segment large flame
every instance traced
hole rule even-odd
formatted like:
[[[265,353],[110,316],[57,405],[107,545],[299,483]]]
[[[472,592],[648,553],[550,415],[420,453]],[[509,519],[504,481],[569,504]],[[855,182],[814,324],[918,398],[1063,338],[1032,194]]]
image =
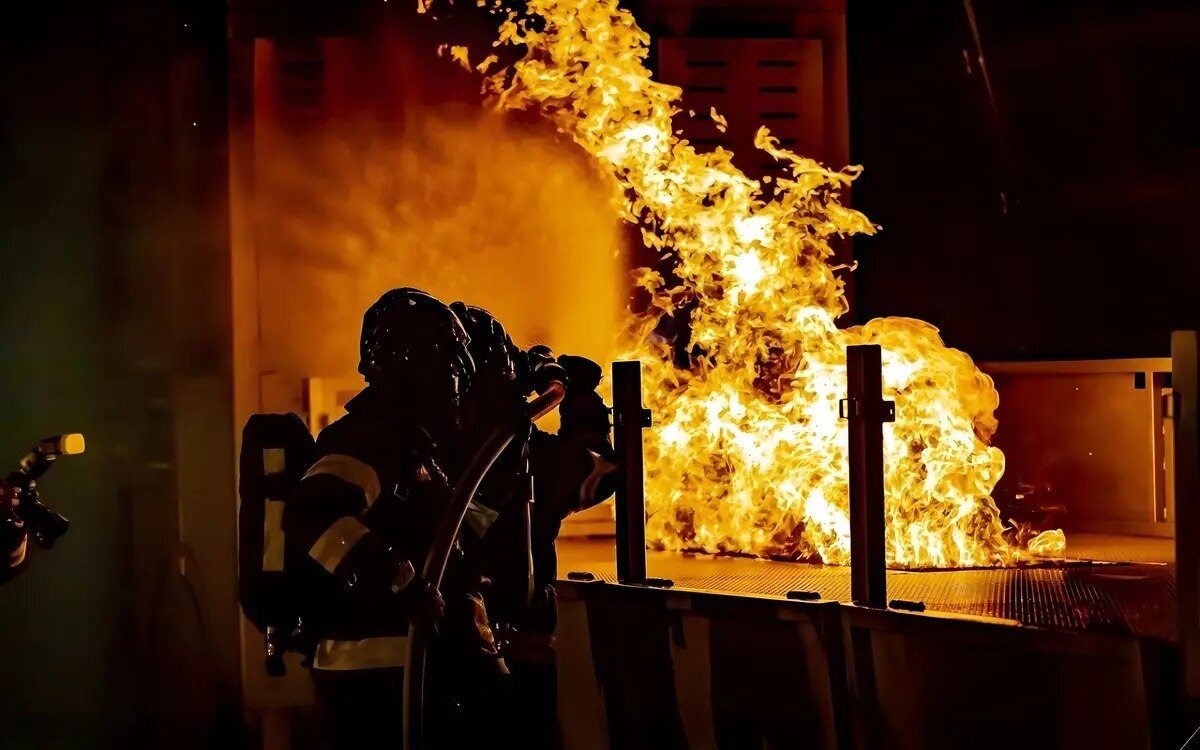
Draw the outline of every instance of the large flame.
[[[842,192],[860,172],[857,166],[835,171],[780,147],[763,127],[755,145],[789,167],[789,176],[764,187],[732,165],[730,152],[699,153],[672,130],[681,89],[654,81],[645,65],[650,38],[615,0],[530,0],[521,12],[507,11],[496,45],[525,46],[524,57],[485,79],[498,108],[538,110],[591,155],[615,181],[623,217],[641,225],[644,242],[676,259],[676,283],[649,269],[641,269],[638,282],[650,294],[649,310],[631,317],[622,336],[627,355],[644,362],[645,395],[655,420],[646,448],[647,537],[653,545],[666,549],[740,553],[844,563],[849,559],[846,425],[838,417],[838,401],[845,393],[845,346],[872,342],[882,346],[885,396],[896,401],[896,422],[885,431],[887,554],[890,564],[907,567],[1010,565],[1030,555],[1010,542],[990,494],[1005,467],[1002,453],[989,445],[999,395],[966,354],[944,346],[935,327],[913,319],[887,318],[842,331],[834,321],[848,309],[842,283],[835,274],[831,240],[876,231],[866,217],[842,203]],[[684,368],[673,362],[670,342],[654,333],[664,313],[690,314],[692,356]],[[1064,545],[1060,532],[1033,545],[1039,553],[1060,556]]]

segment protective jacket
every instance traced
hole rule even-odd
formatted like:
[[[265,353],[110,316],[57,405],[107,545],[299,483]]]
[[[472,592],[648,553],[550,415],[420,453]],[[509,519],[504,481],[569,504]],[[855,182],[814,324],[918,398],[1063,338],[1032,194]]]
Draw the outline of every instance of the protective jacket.
[[[529,555],[532,559],[533,598],[525,604],[514,581],[520,575],[518,550],[524,543],[518,512],[491,513],[490,505],[510,508],[514,505],[496,496],[520,491],[522,482],[530,481],[520,474],[519,455],[514,451],[505,455],[493,470],[493,481],[481,489],[466,518],[476,532],[486,531],[483,541],[483,574],[494,582],[488,597],[488,608],[494,620],[527,631],[531,629],[548,636],[556,626],[553,585],[557,577],[556,540],[564,520],[569,514],[592,507],[611,496],[615,490],[616,472],[615,457],[610,441],[607,409],[587,378],[574,377],[560,411],[561,421],[557,435],[534,429],[529,442],[529,472],[532,477],[535,501],[530,511]]]
[[[451,486],[439,465],[439,449],[429,434],[379,391],[369,386],[346,405],[347,414],[322,431],[317,440],[316,460],[300,482],[284,513],[287,566],[304,581],[306,626],[316,640],[313,668],[324,670],[362,669],[403,666],[408,622],[420,592],[413,581],[427,551],[433,528],[451,493]]]

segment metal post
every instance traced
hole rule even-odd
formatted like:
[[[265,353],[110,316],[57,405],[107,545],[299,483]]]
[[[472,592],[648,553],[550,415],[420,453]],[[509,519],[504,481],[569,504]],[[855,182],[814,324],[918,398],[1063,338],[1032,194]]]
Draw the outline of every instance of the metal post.
[[[642,406],[641,379],[641,363],[637,361],[617,361],[612,366],[613,390],[614,446],[620,466],[620,478],[616,493],[616,512],[617,578],[622,583],[645,584],[646,580],[643,430],[650,425],[650,413]]]
[[[884,480],[882,425],[895,419],[894,403],[882,400],[882,377],[881,348],[877,345],[847,346],[847,396],[839,405],[841,417],[848,420],[849,450],[849,480],[851,543],[851,578],[852,600],[856,604],[878,608],[887,608],[886,582]]]
[[[1178,601],[1177,606],[1185,711],[1189,719],[1200,718],[1200,468],[1200,350],[1197,331],[1175,331],[1172,336],[1172,394],[1167,405],[1174,424],[1174,460],[1176,560]]]

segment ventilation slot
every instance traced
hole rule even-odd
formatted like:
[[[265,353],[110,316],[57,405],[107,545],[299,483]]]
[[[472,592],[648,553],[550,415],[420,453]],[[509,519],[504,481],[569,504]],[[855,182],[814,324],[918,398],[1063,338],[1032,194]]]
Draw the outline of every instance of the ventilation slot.
[[[319,117],[324,113],[325,87],[325,65],[319,44],[315,40],[291,41],[279,49],[279,100],[284,116],[290,119],[304,121]]]
[[[782,147],[818,160],[826,160],[823,48],[820,39],[667,38],[657,40],[657,57],[662,81],[683,88],[681,113],[674,118],[674,125],[697,151],[710,152],[721,147],[733,153],[733,162],[751,178],[786,175],[788,168],[772,161],[753,144],[760,126],[767,126]],[[723,126],[710,115],[714,107],[728,122]]]

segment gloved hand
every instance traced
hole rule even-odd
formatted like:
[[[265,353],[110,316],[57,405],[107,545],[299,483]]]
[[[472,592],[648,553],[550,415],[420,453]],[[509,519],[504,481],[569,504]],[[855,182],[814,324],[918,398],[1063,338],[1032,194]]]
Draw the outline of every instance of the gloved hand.
[[[603,370],[599,364],[584,357],[566,354],[558,356],[557,361],[565,370],[570,380],[570,386],[578,391],[594,391],[599,385],[603,376]]]
[[[565,386],[569,386],[569,376],[567,370],[558,362],[554,358],[552,351],[544,345],[538,345],[530,349],[526,354],[530,386],[538,393],[543,393],[551,382],[560,382]]]
[[[602,380],[603,371],[599,364],[586,358],[572,355],[562,355],[557,359],[567,373],[571,383],[560,409],[561,424],[560,435],[584,435],[591,441],[601,440],[606,443],[610,429],[609,409],[595,390]]]
[[[421,617],[432,622],[437,622],[444,618],[446,613],[446,603],[440,591],[430,583],[422,582],[413,582],[401,595],[408,610],[414,617]]]
[[[588,441],[601,440],[607,443],[611,427],[609,408],[598,394],[593,391],[581,393],[569,391],[560,406],[560,435],[567,436],[574,435],[587,437]]]

